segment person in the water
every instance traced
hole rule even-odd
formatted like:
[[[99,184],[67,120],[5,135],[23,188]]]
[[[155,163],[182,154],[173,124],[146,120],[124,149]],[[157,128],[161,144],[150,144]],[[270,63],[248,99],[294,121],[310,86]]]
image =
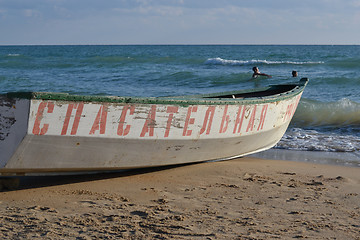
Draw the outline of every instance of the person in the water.
[[[254,66],[256,67],[252,67],[254,68],[252,69],[254,73],[253,73],[252,77],[255,78],[256,78],[260,75],[261,76],[265,76],[270,78],[273,76],[263,73],[261,73],[258,68],[259,67]]]
[[[297,71],[292,71],[292,77],[297,77],[298,75]]]

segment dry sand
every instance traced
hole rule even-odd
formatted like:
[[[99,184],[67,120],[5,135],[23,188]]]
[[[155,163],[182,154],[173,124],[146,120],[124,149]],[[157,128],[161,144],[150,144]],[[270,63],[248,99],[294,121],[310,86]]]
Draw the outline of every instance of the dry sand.
[[[247,157],[229,161],[204,163],[166,168],[140,170],[123,173],[110,173],[104,174],[48,177],[27,177],[21,179],[20,189],[0,192],[0,239],[28,239],[32,238],[43,239],[292,239],[296,238],[319,239],[360,239],[360,168],[352,168],[296,162],[264,160]]]

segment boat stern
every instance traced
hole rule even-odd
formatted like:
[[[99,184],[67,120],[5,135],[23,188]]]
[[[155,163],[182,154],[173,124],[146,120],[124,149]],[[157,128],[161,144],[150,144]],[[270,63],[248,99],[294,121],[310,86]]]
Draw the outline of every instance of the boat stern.
[[[28,120],[29,116],[30,100],[25,98],[13,98],[9,96],[5,94],[0,96],[0,174],[1,176],[4,169],[22,141],[27,134]]]

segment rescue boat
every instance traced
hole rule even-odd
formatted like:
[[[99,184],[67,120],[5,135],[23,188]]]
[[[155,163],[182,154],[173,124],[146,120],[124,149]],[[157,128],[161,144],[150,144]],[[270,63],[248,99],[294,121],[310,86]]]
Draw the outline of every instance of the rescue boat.
[[[71,95],[64,93],[26,92],[15,92],[0,95],[0,175],[23,175],[31,173],[98,171],[139,168],[218,160],[226,160],[266,150],[274,146],[283,136],[294,114],[308,80],[304,78],[297,83],[274,85],[262,88],[200,95],[144,98],[138,97],[92,96]]]

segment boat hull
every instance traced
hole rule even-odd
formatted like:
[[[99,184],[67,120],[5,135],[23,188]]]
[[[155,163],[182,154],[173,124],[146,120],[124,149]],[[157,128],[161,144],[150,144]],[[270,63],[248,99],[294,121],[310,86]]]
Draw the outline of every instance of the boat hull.
[[[150,140],[146,141],[136,140],[123,140],[87,138],[55,137],[51,137],[35,138],[27,135],[15,155],[1,172],[32,172],[37,171],[41,172],[54,171],[78,171],[99,170],[126,169],[179,164],[205,161],[212,160],[224,160],[242,156],[268,149],[275,145],[282,136],[287,126],[283,126],[262,134],[261,138],[268,138],[264,144],[257,143],[259,138],[256,134],[242,137],[220,140],[214,139],[210,139],[199,141],[177,140],[163,141],[165,140]]]
[[[285,133],[301,97],[302,91],[297,90],[284,97],[243,100],[236,99],[232,101],[215,100],[196,103],[196,101],[186,100],[151,99],[146,102],[138,100],[112,101],[108,99],[95,101],[84,99],[57,98],[53,96],[37,98],[25,98],[2,96],[0,103],[2,103],[0,123],[1,132],[0,139],[0,173],[4,175],[14,173],[18,174],[40,172],[94,171],[137,168],[229,159],[265,150],[275,145]]]

